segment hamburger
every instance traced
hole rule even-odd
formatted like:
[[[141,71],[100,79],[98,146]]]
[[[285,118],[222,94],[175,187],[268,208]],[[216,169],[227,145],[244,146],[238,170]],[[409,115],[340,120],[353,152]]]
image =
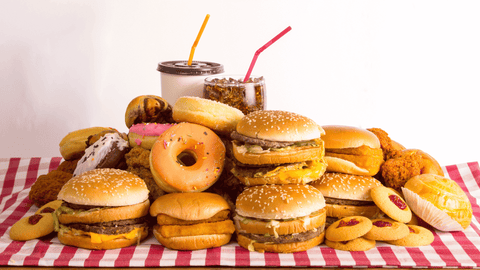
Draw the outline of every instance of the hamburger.
[[[195,250],[222,246],[230,242],[231,237],[235,230],[233,222],[230,218],[231,214],[231,208],[225,199],[218,194],[206,192],[200,192],[198,193],[172,193],[161,196],[154,201],[150,209],[150,215],[157,218],[157,223],[153,228],[154,235],[161,244],[168,248],[178,250]]]
[[[236,212],[234,219],[237,235],[237,241],[239,245],[251,251],[266,252],[289,253],[307,250],[322,243],[324,239],[326,218],[325,201],[321,192],[310,185],[292,184],[283,185],[265,185],[253,186],[246,189],[236,198]]]
[[[374,176],[379,172],[380,168],[384,161],[383,151],[378,137],[372,132],[365,129],[350,126],[329,125],[321,127],[325,130],[325,135],[321,137],[325,144],[325,159],[328,165],[327,171],[360,175]]]
[[[270,111],[266,110],[252,112],[241,119],[238,123],[235,130],[231,135],[232,140],[233,164],[232,173],[246,186],[268,184],[304,184],[319,178],[325,171],[327,166],[323,158],[325,153],[324,144],[320,137],[324,133],[323,129],[312,120],[304,116],[284,111]]]
[[[331,224],[340,218],[351,216],[364,216],[372,219],[381,217],[383,213],[376,205],[370,195],[370,190],[377,186],[382,186],[381,182],[372,177],[338,173],[331,173],[327,172],[319,179],[310,183],[314,187],[322,193],[325,199],[326,205],[327,224]]]
[[[137,244],[148,235],[148,222],[147,217],[150,204],[148,197],[149,192],[143,180],[134,174],[118,169],[96,169],[81,174],[71,179],[63,186],[58,195],[58,200],[62,200],[61,206],[55,211],[54,218],[59,241],[64,244],[89,249],[114,249]]]

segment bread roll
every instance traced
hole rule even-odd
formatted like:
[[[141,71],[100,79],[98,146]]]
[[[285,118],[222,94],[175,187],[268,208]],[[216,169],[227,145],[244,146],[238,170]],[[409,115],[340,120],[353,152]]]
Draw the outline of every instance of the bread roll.
[[[465,229],[470,225],[472,217],[472,206],[467,196],[460,186],[454,181],[445,177],[433,174],[421,174],[408,180],[402,190],[404,194],[406,202],[415,213],[419,217],[437,229],[444,231],[459,231]]]

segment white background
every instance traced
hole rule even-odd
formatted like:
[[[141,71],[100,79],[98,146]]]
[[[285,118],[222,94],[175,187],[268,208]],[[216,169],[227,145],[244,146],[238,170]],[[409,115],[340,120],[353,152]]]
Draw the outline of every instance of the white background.
[[[327,1],[311,0],[231,1],[97,0],[0,0],[0,103],[1,123],[0,157],[47,157],[60,156],[58,143],[68,132],[92,126],[110,126],[125,132],[124,113],[129,102],[138,95],[151,94],[160,95],[160,74],[156,69],[158,62],[170,60],[187,60],[193,43],[207,13],[211,16],[195,53],[194,60],[222,63],[227,73],[245,74],[256,50],[288,26],[293,29],[260,55],[252,73],[266,77],[268,97],[267,108],[291,111],[308,116],[321,125],[334,124],[382,128],[394,139],[408,148],[419,148],[432,155],[443,165],[480,161],[479,117],[480,63],[480,1]]]

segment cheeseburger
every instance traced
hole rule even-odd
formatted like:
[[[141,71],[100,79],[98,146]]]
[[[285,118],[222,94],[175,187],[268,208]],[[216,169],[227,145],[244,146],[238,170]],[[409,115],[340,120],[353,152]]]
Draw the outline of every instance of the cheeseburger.
[[[64,244],[89,249],[114,249],[137,244],[148,235],[148,225],[147,216],[150,204],[148,197],[149,192],[143,180],[135,175],[119,169],[96,169],[84,173],[72,178],[63,186],[58,195],[58,199],[64,202],[55,212],[54,218],[59,241]]]
[[[324,133],[323,129],[312,120],[308,118],[291,112],[281,111],[255,111],[242,118],[236,126],[236,131],[232,132],[234,164],[232,172],[246,186],[268,184],[304,184],[319,178],[325,171],[327,166],[324,160],[324,144],[320,137]]]
[[[325,144],[325,159],[328,165],[327,171],[332,172],[346,173],[360,175],[374,176],[379,172],[380,168],[384,161],[383,152],[379,139],[373,132],[360,128],[348,126],[329,125],[323,127],[326,135],[321,137]]]
[[[154,235],[159,242],[167,248],[179,250],[195,250],[222,246],[228,243],[235,230],[233,222],[230,218],[231,212],[230,206],[224,198],[218,194],[205,192],[197,193],[172,193],[161,196],[154,201],[150,209],[150,215],[157,218],[157,223],[153,229]]]
[[[370,190],[377,186],[382,186],[381,182],[374,178],[369,176],[364,176],[336,173],[329,173],[327,172],[318,180],[311,182],[310,184],[321,192],[324,196],[326,203],[327,224],[330,224],[341,218],[351,216],[364,216],[370,218],[379,218],[383,213],[375,204],[370,195]]]
[[[309,185],[293,184],[283,185],[262,185],[250,187],[245,190],[236,198],[236,214],[234,218],[237,235],[237,241],[239,245],[251,251],[287,253],[304,251],[322,243],[324,239],[324,231],[326,218],[325,201],[320,191]]]

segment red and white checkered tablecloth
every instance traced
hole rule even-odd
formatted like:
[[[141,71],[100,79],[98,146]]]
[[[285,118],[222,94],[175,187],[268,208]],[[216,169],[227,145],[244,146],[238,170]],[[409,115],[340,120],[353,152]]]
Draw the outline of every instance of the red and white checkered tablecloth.
[[[446,175],[457,182],[469,196],[473,209],[474,217],[470,227],[464,231],[450,233],[434,231],[435,239],[431,245],[411,248],[399,247],[377,242],[377,248],[364,252],[347,252],[331,249],[323,244],[304,252],[285,254],[249,252],[233,241],[224,247],[195,251],[176,251],[165,248],[151,236],[138,246],[112,250],[93,251],[62,245],[54,235],[40,239],[22,242],[9,239],[9,228],[21,218],[33,214],[37,208],[27,199],[30,188],[38,176],[56,168],[63,159],[59,158],[0,158],[0,266],[89,267],[116,267],[231,266],[235,267],[252,266],[262,267],[266,266],[287,267],[291,266],[308,267],[395,267],[408,268],[412,267],[449,268],[480,268],[480,262],[480,168],[478,162],[474,162],[443,167]]]

